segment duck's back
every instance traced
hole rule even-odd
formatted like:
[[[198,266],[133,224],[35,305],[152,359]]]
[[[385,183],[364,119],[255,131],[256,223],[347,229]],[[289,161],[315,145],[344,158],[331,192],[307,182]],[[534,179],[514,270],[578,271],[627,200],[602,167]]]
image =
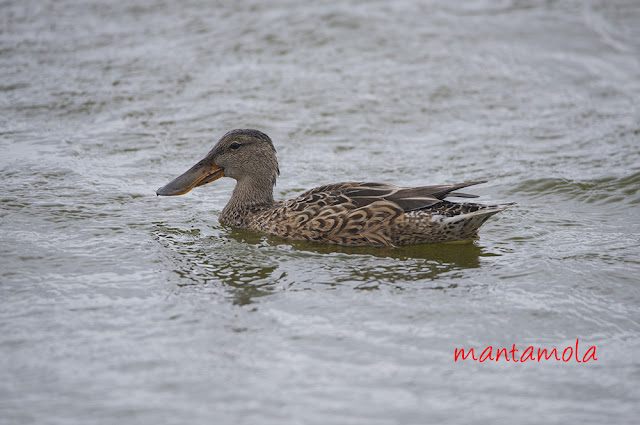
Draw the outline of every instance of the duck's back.
[[[286,238],[354,246],[393,246],[466,240],[476,237],[478,228],[492,215],[504,209],[504,205],[489,206],[471,203],[457,203],[446,201],[444,197],[451,196],[471,198],[476,196],[453,191],[481,182],[469,182],[453,185],[426,186],[411,188],[403,188],[383,183],[355,183],[349,182],[321,186],[305,192],[293,199],[278,202],[272,206],[254,211],[245,227]]]

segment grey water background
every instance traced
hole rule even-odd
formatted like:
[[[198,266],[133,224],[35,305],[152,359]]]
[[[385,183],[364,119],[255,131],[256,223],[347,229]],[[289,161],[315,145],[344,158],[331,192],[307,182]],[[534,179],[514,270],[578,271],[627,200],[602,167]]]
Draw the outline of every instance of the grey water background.
[[[640,407],[640,4],[636,1],[356,1],[135,1],[11,0],[0,2],[0,424],[304,424],[637,423]],[[517,202],[517,206],[490,219],[473,244],[424,246],[399,249],[353,249],[289,242],[226,228],[216,221],[234,185],[226,178],[177,198],[156,198],[154,191],[200,159],[227,130],[257,127],[271,136],[278,150],[282,175],[274,193],[281,199],[328,182],[372,180],[404,185],[440,184],[487,178],[490,182],[472,189],[485,202]],[[597,362],[454,362],[454,348],[535,347],[564,349],[580,338],[580,356],[596,345]]]

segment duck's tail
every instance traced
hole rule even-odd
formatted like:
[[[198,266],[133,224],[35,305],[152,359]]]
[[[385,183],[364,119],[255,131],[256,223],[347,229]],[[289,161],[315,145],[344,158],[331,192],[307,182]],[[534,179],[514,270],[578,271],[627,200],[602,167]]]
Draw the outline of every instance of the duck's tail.
[[[516,204],[514,203],[505,203],[503,204],[490,205],[464,204],[470,206],[469,211],[464,211],[456,215],[444,218],[442,222],[445,228],[451,230],[451,234],[456,235],[456,239],[461,240],[471,239],[476,237],[479,229],[490,217]]]

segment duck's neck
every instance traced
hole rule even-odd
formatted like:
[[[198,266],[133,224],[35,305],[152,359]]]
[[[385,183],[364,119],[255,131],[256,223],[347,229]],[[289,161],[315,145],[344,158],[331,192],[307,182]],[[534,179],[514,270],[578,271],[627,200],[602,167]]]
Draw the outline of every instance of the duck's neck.
[[[240,221],[244,222],[244,216],[251,213],[255,208],[268,207],[274,203],[273,192],[274,180],[270,179],[245,179],[238,180],[231,197],[229,201],[222,212],[221,221],[231,225],[241,225]]]

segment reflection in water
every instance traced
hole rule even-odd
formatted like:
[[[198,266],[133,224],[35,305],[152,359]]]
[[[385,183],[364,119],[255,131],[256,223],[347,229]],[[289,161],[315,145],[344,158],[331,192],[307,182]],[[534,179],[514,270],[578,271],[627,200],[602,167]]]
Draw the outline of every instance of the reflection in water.
[[[272,292],[277,265],[263,261],[264,259],[238,249],[236,245],[219,238],[206,237],[202,238],[198,229],[186,231],[181,229],[168,227],[162,224],[156,223],[155,237],[164,246],[168,248],[176,265],[175,272],[180,278],[177,285],[181,287],[208,285],[216,286],[221,282],[225,284],[224,290],[231,293],[234,304],[242,305],[250,303],[253,298],[264,296]]]
[[[464,270],[480,267],[480,257],[495,255],[484,252],[482,248],[472,242],[451,244],[432,244],[393,248],[359,247],[347,247],[281,239],[250,231],[222,228],[213,236],[202,236],[198,229],[184,230],[155,223],[155,237],[169,252],[176,265],[175,271],[179,278],[178,287],[189,287],[206,285],[220,289],[231,295],[234,304],[243,305],[251,303],[253,299],[271,294],[277,289],[302,290],[323,285],[330,287],[345,285],[358,289],[378,289],[382,284],[403,290],[407,282],[433,282],[442,276],[455,277]],[[447,286],[429,285],[430,289],[454,288],[458,285],[450,280]],[[333,268],[337,260],[346,267]]]

